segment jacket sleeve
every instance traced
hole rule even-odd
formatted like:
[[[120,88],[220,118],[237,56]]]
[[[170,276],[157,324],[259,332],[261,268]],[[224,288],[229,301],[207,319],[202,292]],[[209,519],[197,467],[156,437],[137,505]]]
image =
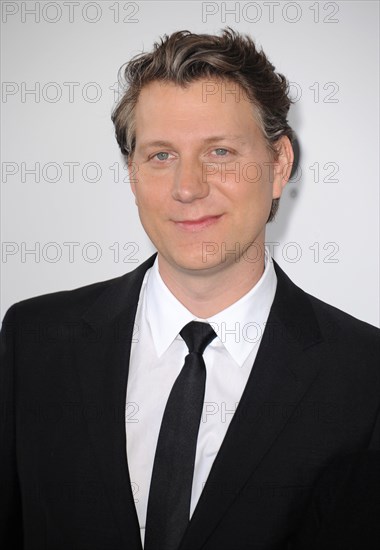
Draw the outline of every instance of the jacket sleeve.
[[[16,329],[15,312],[16,306],[12,306],[5,315],[0,336],[0,547],[9,550],[23,550],[23,539],[22,516],[21,495],[18,477],[16,456],[15,409],[14,350]]]

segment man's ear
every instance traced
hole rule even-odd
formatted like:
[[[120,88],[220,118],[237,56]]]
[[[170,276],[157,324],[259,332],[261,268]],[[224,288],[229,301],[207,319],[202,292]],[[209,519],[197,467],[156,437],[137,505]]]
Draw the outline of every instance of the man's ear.
[[[273,193],[272,198],[276,199],[281,197],[282,191],[290,177],[294,160],[294,152],[290,141],[287,136],[282,136],[275,144],[277,151],[277,158],[274,162],[273,181]]]

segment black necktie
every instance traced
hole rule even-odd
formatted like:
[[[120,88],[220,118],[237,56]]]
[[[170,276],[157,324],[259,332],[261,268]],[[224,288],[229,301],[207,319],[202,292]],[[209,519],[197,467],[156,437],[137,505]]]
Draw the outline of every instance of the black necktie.
[[[202,355],[208,344],[215,338],[216,334],[209,324],[200,322],[192,321],[181,330],[180,334],[188,346],[189,353],[185,358],[185,363],[172,388],[165,409],[158,438],[152,474],[148,503],[144,546],[144,550],[176,550],[178,547],[189,521],[192,484],[198,432],[203,406],[206,376],[205,364]]]

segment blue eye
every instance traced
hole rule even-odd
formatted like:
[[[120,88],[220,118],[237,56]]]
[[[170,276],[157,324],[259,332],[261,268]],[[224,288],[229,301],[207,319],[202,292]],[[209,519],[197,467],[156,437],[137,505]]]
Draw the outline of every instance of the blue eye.
[[[218,156],[225,156],[228,152],[228,150],[223,148],[218,148],[214,150],[216,151],[214,152],[216,152]]]
[[[168,159],[169,153],[165,152],[160,152],[155,155],[155,157],[156,157],[161,161],[166,160]]]

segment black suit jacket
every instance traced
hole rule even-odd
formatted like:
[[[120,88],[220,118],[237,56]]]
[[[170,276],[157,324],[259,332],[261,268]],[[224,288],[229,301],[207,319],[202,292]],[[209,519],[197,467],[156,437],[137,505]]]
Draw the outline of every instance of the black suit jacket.
[[[141,550],[140,533],[129,476],[126,449],[125,401],[131,340],[139,336],[134,321],[143,276],[154,260],[154,255],[132,272],[118,278],[76,289],[33,298],[14,305],[7,311],[2,332],[0,463],[0,548],[8,550]],[[210,473],[199,501],[180,546],[180,550],[276,550],[299,548],[309,550],[308,533],[315,535],[323,526],[324,516],[312,513],[321,501],[333,502],[344,481],[317,484],[322,474],[335,461],[380,449],[380,397],[379,330],[309,295],[296,286],[274,261],[278,283],[275,297],[254,365],[240,402]]]

